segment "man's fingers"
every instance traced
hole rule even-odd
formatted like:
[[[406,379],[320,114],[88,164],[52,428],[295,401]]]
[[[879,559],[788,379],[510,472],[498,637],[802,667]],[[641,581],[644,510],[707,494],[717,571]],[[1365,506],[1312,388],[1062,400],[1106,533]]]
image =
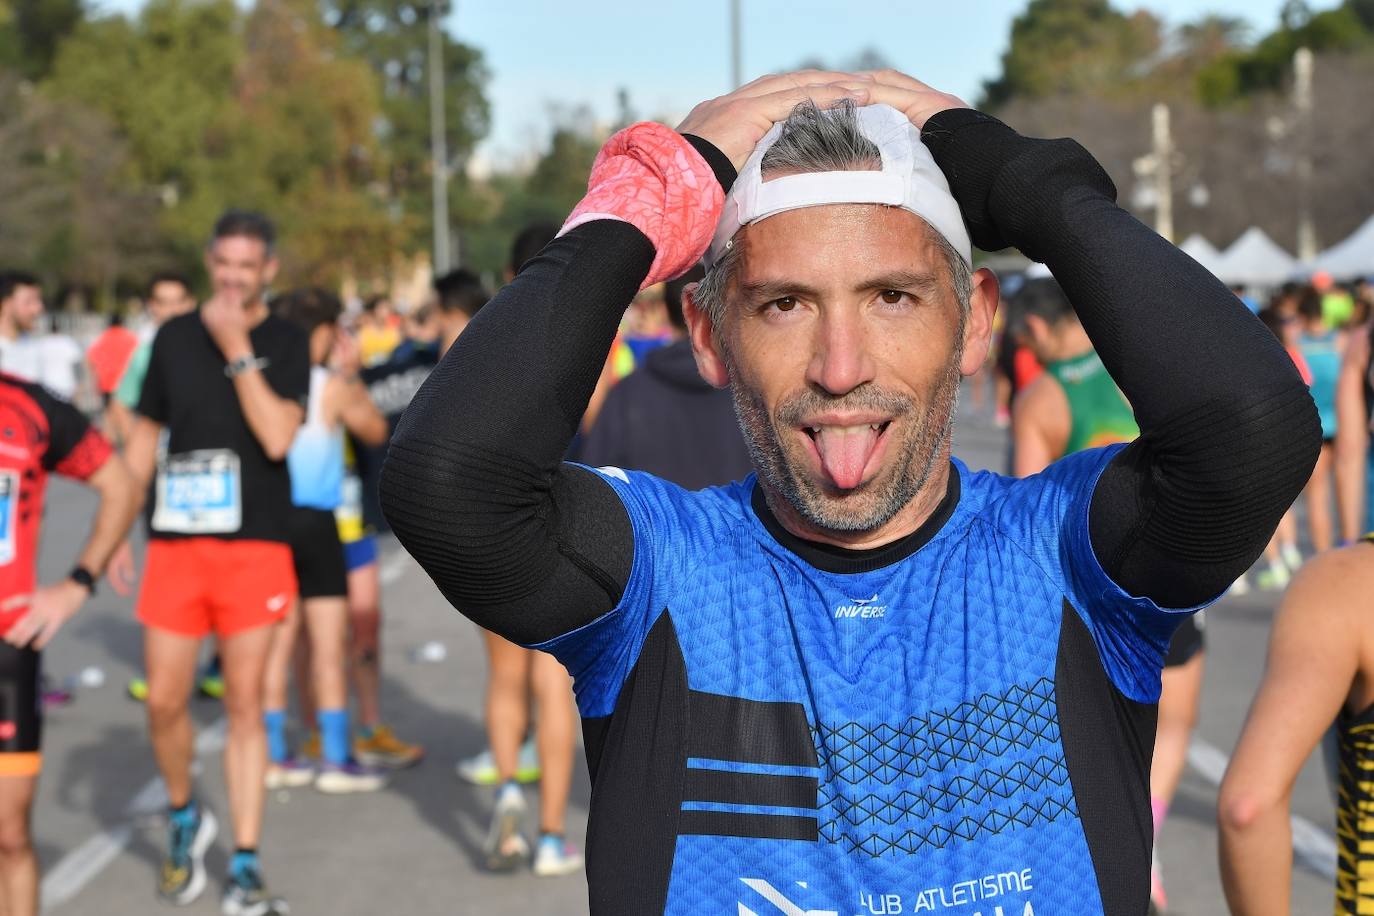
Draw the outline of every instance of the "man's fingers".
[[[56,625],[49,625],[41,628],[37,631],[32,639],[32,647],[36,650],[42,650],[51,640],[56,633],[59,627]]]
[[[933,92],[937,91],[927,84],[915,78],[894,69],[889,68],[879,70],[861,71],[861,75],[869,78],[878,83],[891,86],[904,88],[915,91],[924,91]]]
[[[32,638],[32,614],[26,614],[11,625],[5,636],[5,641],[13,645],[21,648],[29,643]]]
[[[869,104],[885,104],[897,109],[907,115],[917,127],[923,127],[926,120],[937,112],[956,107],[968,107],[963,101],[951,95],[933,90],[916,90],[884,83],[875,82],[870,85],[868,96]]]
[[[31,603],[33,595],[30,593],[26,594],[21,594],[12,596],[0,602],[0,611],[9,611],[19,607],[26,606]],[[22,620],[27,618],[20,618]]]
[[[771,123],[783,120],[797,104],[809,99],[822,109],[826,108],[843,99],[850,99],[860,105],[869,103],[868,89],[831,83],[805,86],[781,90],[756,98],[751,107],[752,114]]]
[[[731,94],[742,97],[751,98],[768,95],[790,88],[794,89],[810,85],[834,83],[845,80],[853,80],[857,74],[841,71],[819,70],[802,70],[785,73],[771,74],[760,77],[738,88]]]

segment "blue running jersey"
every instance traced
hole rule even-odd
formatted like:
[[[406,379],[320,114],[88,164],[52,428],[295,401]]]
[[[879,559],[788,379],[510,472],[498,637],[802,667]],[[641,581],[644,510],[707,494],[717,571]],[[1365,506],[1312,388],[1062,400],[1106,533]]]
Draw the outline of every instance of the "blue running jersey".
[[[1102,569],[1089,542],[1088,511],[1095,480],[1121,445],[1073,454],[1027,480],[971,471],[956,459],[944,503],[901,556],[811,548],[801,557],[767,511],[753,479],[693,493],[643,473],[598,470],[619,496],[633,525],[635,553],[631,575],[618,607],[594,622],[542,645],[573,672],[593,782],[587,858],[592,913],[758,916],[868,916],[933,913],[955,916],[1059,916],[1146,911],[1151,835],[1148,777],[1162,664],[1180,614],[1122,592]]]

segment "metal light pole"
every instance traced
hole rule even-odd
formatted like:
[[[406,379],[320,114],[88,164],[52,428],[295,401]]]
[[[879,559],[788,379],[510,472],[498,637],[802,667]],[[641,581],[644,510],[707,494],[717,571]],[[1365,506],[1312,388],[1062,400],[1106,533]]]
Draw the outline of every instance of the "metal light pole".
[[[428,70],[431,140],[433,228],[433,269],[436,276],[450,270],[452,251],[449,230],[448,195],[449,165],[446,144],[444,72],[442,53],[442,38],[440,30],[440,0],[431,0],[428,35]]]
[[[1295,84],[1294,89],[1294,105],[1296,110],[1297,138],[1297,201],[1298,207],[1297,252],[1299,260],[1308,261],[1318,254],[1317,238],[1311,210],[1311,187],[1313,175],[1311,144],[1313,97],[1313,54],[1309,48],[1299,48],[1294,55]]]
[[[738,88],[742,83],[741,19],[741,0],[730,0],[731,68],[731,88]]]
[[[1169,108],[1164,103],[1156,103],[1152,109],[1151,152],[1137,158],[1133,163],[1133,172],[1143,182],[1136,186],[1135,207],[1155,209],[1155,228],[1160,235],[1172,242],[1174,234],[1173,213],[1173,178],[1177,155],[1172,139]]]
[[[1173,176],[1172,161],[1174,154],[1170,125],[1170,112],[1168,106],[1158,102],[1152,108],[1152,128],[1156,206],[1156,231],[1166,239],[1174,241],[1172,184]]]

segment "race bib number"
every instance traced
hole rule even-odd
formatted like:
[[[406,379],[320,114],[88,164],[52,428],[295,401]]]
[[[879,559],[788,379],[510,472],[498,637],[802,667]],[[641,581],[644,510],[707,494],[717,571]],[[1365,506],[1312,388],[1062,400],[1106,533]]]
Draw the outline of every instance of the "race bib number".
[[[238,456],[230,450],[200,450],[167,457],[159,469],[152,528],[159,532],[204,535],[235,533],[240,529],[242,521],[242,506],[240,464]]]
[[[19,499],[20,475],[14,471],[2,471],[0,475],[0,566],[9,564],[15,560],[17,552],[16,545],[17,514]]]

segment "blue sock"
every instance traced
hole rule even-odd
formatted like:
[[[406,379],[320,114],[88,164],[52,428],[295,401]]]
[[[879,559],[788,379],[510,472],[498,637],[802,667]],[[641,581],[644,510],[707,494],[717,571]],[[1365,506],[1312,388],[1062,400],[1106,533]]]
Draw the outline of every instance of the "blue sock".
[[[286,760],[288,756],[288,750],[285,731],[286,719],[286,710],[266,710],[264,714],[264,722],[267,734],[269,759],[275,763],[280,763]]]
[[[331,764],[343,764],[349,759],[350,749],[348,713],[346,709],[326,710],[322,709],[317,711],[317,720],[321,735],[323,759]]]
[[[260,871],[257,849],[240,848],[235,850],[231,860],[229,870],[231,877],[236,877],[248,870]]]
[[[180,807],[169,807],[169,814],[170,818],[185,825],[189,825],[195,822],[199,814],[197,806],[193,798],[184,805]]]

